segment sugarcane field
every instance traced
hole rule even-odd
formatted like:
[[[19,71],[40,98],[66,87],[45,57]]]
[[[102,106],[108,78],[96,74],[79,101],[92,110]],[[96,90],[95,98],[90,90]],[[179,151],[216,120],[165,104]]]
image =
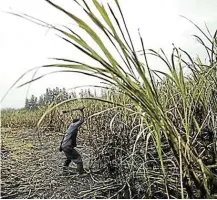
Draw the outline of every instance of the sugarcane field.
[[[12,0],[0,4],[0,18],[5,17],[0,28],[0,51],[2,55],[0,79],[1,91],[1,199],[8,199],[178,199],[217,199],[217,27],[216,0],[210,0],[209,5],[203,0],[198,3],[185,0],[152,1],[114,0],[81,0],[65,1],[53,0],[31,1],[23,0],[19,2]],[[37,35],[43,39],[37,41]]]

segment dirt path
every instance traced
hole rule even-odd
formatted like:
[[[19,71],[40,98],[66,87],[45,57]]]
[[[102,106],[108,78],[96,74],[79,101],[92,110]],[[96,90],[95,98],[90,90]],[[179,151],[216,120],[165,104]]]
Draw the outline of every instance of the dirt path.
[[[106,198],[105,194],[107,190],[116,189],[115,180],[107,179],[98,173],[88,173],[85,177],[81,177],[77,174],[72,174],[65,177],[62,173],[62,166],[65,158],[63,153],[58,151],[59,143],[62,137],[59,133],[48,133],[42,137],[43,145],[41,146],[38,141],[37,136],[32,130],[22,131],[20,130],[2,129],[1,172],[1,197],[4,198],[69,198],[67,199],[76,198]],[[84,163],[84,167],[89,170],[89,160],[91,149],[92,148],[84,146],[78,149],[82,155]],[[75,165],[71,164],[71,170],[74,171]]]

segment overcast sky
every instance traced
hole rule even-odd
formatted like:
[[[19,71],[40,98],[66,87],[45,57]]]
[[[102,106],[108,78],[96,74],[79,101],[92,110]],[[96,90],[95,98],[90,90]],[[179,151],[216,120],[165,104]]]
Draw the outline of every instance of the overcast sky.
[[[54,57],[60,57],[83,60],[88,59],[58,37],[54,31],[36,25],[30,22],[12,15],[8,14],[2,11],[9,11],[17,13],[24,13],[30,15],[57,26],[66,25],[77,30],[75,23],[69,18],[51,6],[43,0],[0,0],[0,96],[0,100],[10,87],[23,73],[32,68],[41,66],[45,64],[54,63],[47,58]],[[139,27],[146,48],[163,49],[168,52],[172,49],[172,43],[187,50],[194,55],[203,54],[203,49],[202,51],[191,35],[199,33],[194,26],[180,16],[183,15],[189,18],[199,25],[205,30],[204,22],[206,22],[212,34],[217,27],[217,0],[120,0],[120,1],[127,23],[136,45],[139,44],[138,33],[137,31]],[[64,73],[60,74],[53,74],[31,84],[31,87],[27,86],[17,89],[16,87],[10,92],[2,103],[2,107],[13,107],[18,108],[24,106],[26,95],[34,94],[37,96],[45,92],[46,87],[61,87],[72,88],[76,86],[98,84],[99,81],[89,77],[76,74],[69,74]],[[55,0],[54,2],[85,19],[84,12],[76,7],[72,0]],[[33,73],[30,73],[19,82],[17,86],[31,79]],[[48,72],[40,70],[38,75]],[[156,66],[152,65],[156,68],[162,66]],[[105,0],[101,0],[100,2],[105,2]],[[112,3],[113,0],[108,1]]]

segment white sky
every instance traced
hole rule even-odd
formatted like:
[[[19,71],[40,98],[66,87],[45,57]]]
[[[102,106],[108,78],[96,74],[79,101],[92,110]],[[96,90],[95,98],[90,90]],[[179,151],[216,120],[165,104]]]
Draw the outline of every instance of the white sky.
[[[56,62],[48,59],[50,57],[61,57],[89,61],[84,56],[58,37],[54,31],[43,28],[25,20],[9,14],[2,11],[11,11],[17,13],[25,13],[55,25],[67,25],[78,30],[74,22],[69,18],[59,11],[52,7],[43,0],[0,0],[0,100],[9,88],[23,73],[32,68]],[[157,49],[162,48],[167,52],[172,51],[172,43],[187,50],[194,55],[199,54],[203,54],[203,51],[191,36],[199,33],[194,26],[184,19],[179,16],[182,15],[186,16],[205,29],[204,22],[206,22],[208,26],[213,33],[217,27],[217,0],[119,0],[121,4],[126,20],[134,41],[137,47],[139,43],[138,35],[137,31],[139,27],[146,48],[152,48]],[[38,96],[43,93],[47,87],[63,87],[70,88],[81,85],[96,84],[100,81],[89,77],[76,74],[69,74],[64,73],[50,75],[31,84],[29,91],[27,86],[18,89],[14,88],[8,95],[2,103],[2,107],[23,107],[26,95],[34,94]],[[76,7],[72,0],[54,0],[54,2],[62,6],[71,12],[85,18],[82,11]],[[33,72],[19,82],[21,84],[31,79]],[[153,62],[154,67],[160,69],[161,66],[156,66],[157,64]],[[38,74],[42,74],[46,72],[41,70]],[[100,2],[105,2],[105,0],[101,0]]]

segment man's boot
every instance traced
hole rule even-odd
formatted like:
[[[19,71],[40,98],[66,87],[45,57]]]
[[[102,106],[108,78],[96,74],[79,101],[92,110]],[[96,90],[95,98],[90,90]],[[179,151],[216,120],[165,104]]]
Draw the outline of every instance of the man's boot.
[[[80,175],[84,173],[85,172],[83,167],[83,163],[78,163],[77,165],[77,169]]]
[[[63,175],[68,175],[68,171],[69,165],[71,161],[72,160],[66,159],[65,163],[64,161],[63,171]]]
[[[67,166],[63,166],[63,174],[64,176],[68,175],[68,167]]]

